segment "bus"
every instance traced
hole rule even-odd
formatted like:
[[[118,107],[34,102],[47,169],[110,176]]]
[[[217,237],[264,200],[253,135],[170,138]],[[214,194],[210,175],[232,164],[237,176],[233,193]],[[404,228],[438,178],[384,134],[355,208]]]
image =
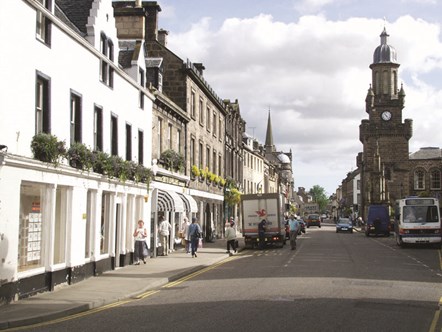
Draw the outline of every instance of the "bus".
[[[396,243],[401,247],[407,244],[415,243],[418,244],[433,244],[440,247],[442,238],[440,212],[438,199],[432,198],[409,197],[402,199],[396,201],[395,208],[395,220],[394,227]]]

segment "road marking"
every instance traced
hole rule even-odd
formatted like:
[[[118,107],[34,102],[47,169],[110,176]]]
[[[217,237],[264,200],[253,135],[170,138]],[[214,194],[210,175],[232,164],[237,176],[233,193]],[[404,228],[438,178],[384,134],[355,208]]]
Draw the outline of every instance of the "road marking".
[[[178,285],[201,274],[202,274],[218,267],[237,258],[239,255],[235,256],[231,256],[219,262],[207,267],[190,274],[175,281],[162,286],[162,288],[170,288]]]
[[[122,305],[139,300],[144,299],[157,293],[161,290],[151,290],[136,296],[130,299],[120,301],[109,304],[65,317],[45,322],[13,328],[7,329],[7,331],[19,331],[31,328],[41,327],[55,324],[87,316],[96,313],[109,309],[121,306]],[[175,286],[198,275],[204,273],[239,257],[242,254],[237,254],[239,255],[229,257],[221,261],[189,275],[173,282],[171,282],[163,286],[162,288],[170,288]]]
[[[41,327],[45,326],[59,323],[86,316],[99,312],[112,308],[120,306],[130,302],[134,301],[133,299],[129,299],[127,300],[123,300],[96,308],[95,308],[82,312],[65,317],[41,323],[33,324],[15,328],[7,329],[7,331],[18,331],[27,329],[32,328]]]
[[[429,332],[436,332],[436,328],[439,320],[440,314],[440,312],[442,308],[442,296],[439,301],[439,308],[435,313],[432,322],[430,326]],[[441,330],[442,332],[442,327]]]
[[[159,292],[159,290],[151,290],[149,291],[148,291],[142,294],[138,295],[135,297],[133,298],[136,299],[143,299],[155,294]]]

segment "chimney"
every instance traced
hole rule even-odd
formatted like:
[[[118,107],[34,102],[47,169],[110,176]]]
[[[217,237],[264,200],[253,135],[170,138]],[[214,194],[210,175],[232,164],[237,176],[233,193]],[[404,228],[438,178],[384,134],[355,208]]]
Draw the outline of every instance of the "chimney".
[[[205,69],[204,65],[201,63],[193,63],[193,64],[195,68],[202,77],[203,73],[203,72]]]
[[[167,37],[169,32],[167,30],[161,29],[158,32],[158,40],[160,44],[161,44],[165,47],[167,47]]]
[[[136,39],[140,40],[144,39],[145,13],[144,9],[140,6],[138,6],[140,1],[138,0],[136,1],[129,1],[113,2],[112,4],[114,8],[114,15],[116,23],[117,33],[117,37],[122,40],[127,39]]]
[[[156,1],[144,1],[143,0],[142,5],[146,12],[147,16],[146,22],[145,25],[145,35],[146,41],[153,41],[158,40],[158,14],[161,10],[161,8]]]

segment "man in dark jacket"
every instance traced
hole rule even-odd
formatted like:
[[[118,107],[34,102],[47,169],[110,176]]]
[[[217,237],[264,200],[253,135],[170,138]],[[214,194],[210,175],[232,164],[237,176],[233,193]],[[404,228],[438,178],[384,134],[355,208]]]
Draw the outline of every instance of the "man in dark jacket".
[[[265,239],[266,223],[267,225],[266,219],[263,219],[258,225],[259,246],[259,249],[264,249],[265,243]]]

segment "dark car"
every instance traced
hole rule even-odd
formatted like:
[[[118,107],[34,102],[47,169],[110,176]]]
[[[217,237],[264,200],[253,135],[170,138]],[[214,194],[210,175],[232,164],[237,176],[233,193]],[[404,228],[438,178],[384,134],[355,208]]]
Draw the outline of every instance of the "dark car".
[[[317,227],[321,228],[321,219],[319,214],[311,214],[307,216],[306,221],[306,225],[308,229],[311,226],[319,226]]]
[[[353,233],[353,228],[352,221],[348,218],[340,218],[337,223],[336,226],[336,233],[342,232],[346,232]]]

